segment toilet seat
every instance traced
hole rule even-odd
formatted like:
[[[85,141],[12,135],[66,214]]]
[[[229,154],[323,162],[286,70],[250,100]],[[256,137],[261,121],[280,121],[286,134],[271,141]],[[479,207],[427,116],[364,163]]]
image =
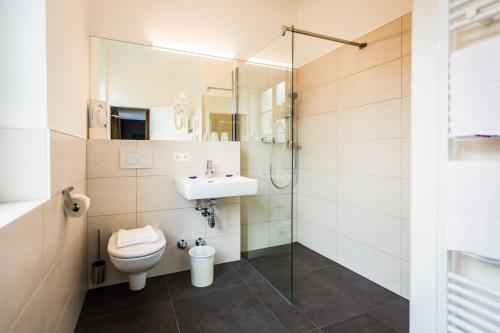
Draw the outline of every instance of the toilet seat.
[[[161,230],[154,228],[159,237],[158,241],[153,243],[143,244],[138,244],[121,248],[117,248],[117,232],[113,233],[109,240],[108,245],[108,254],[116,258],[129,259],[138,258],[148,256],[157,252],[165,248],[166,242],[163,232]]]

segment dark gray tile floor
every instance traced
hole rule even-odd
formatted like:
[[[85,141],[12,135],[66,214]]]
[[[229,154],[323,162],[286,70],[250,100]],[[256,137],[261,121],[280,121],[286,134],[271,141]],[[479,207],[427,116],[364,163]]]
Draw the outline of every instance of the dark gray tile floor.
[[[146,288],[138,292],[130,292],[126,283],[89,291],[75,332],[109,333],[150,332],[202,332],[271,333],[288,332],[299,333],[340,332],[344,333],[355,332],[383,333],[408,332],[409,310],[408,301],[349,270],[299,244],[294,244],[293,277],[294,305],[291,305],[270,286],[246,259],[236,262],[216,266],[214,284],[206,288],[196,288],[191,285],[189,272],[182,272],[148,279]],[[258,258],[248,259],[262,272],[272,274],[279,268],[290,264],[285,254],[278,251],[264,259]],[[276,273],[273,277],[274,286],[285,289],[291,284]]]

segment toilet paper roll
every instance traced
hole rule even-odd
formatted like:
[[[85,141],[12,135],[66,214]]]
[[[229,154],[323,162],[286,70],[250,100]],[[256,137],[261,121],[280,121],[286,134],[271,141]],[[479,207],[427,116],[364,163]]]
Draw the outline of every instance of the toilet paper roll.
[[[71,195],[71,196],[73,203],[77,204],[79,208],[77,211],[73,210],[73,206],[75,206],[71,203],[67,204],[64,205],[64,210],[65,214],[69,217],[80,217],[84,215],[88,210],[90,206],[90,198],[84,195],[80,194],[73,194],[75,195]]]

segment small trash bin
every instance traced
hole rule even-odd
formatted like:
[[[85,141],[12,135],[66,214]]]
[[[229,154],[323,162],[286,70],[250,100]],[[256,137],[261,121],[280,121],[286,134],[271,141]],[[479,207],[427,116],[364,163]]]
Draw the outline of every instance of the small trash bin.
[[[189,252],[191,268],[191,281],[193,286],[200,287],[207,287],[213,283],[214,265],[214,258],[216,251],[213,247],[207,246],[195,246],[190,249]]]

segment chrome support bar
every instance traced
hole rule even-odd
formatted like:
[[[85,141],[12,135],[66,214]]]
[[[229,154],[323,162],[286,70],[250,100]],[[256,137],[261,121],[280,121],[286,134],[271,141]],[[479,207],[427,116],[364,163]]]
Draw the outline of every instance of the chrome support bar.
[[[296,27],[283,25],[282,28],[282,36],[286,35],[286,31],[291,31],[289,32],[297,33],[309,36],[323,39],[331,41],[349,45],[356,46],[360,49],[366,48],[367,44],[368,43],[360,43],[347,40],[317,33],[295,28]]]

